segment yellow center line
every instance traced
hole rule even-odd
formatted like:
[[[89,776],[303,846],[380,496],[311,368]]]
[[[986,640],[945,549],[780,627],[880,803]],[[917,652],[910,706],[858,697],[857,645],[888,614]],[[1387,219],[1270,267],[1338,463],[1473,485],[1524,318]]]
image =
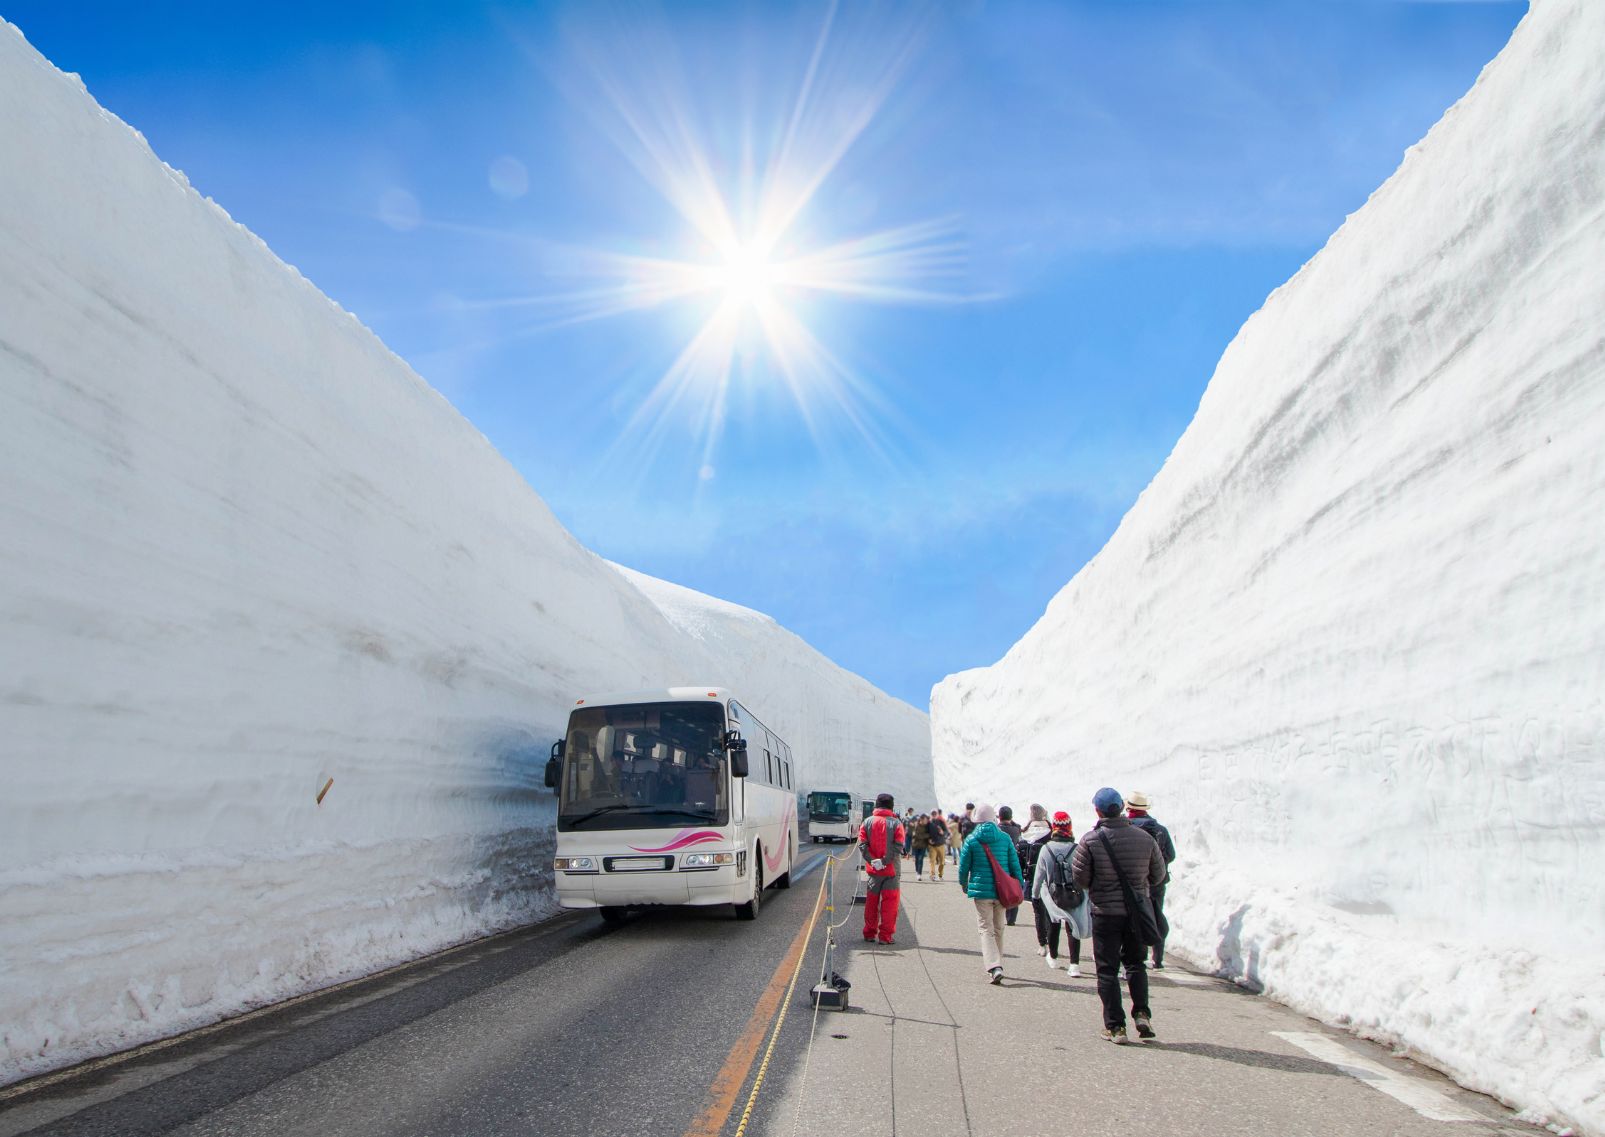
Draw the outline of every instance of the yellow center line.
[[[741,1034],[736,1040],[711,1084],[705,1104],[683,1137],[718,1137],[734,1109],[737,1099],[755,1060],[769,1023],[779,1009],[789,985],[794,986],[810,936],[816,923],[824,901],[824,882],[823,878],[811,916],[799,931],[778,965]],[[754,1099],[761,1082],[752,1090]],[[749,1116],[752,1104],[750,1097],[747,1108]]]

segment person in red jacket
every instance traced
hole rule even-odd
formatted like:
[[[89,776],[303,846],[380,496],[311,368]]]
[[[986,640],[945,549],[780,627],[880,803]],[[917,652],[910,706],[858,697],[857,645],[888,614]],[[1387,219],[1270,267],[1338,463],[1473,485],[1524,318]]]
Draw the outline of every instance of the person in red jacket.
[[[858,846],[869,878],[865,901],[864,940],[893,944],[900,900],[900,870],[901,852],[908,831],[895,812],[893,796],[887,792],[877,795],[874,814],[861,825]]]

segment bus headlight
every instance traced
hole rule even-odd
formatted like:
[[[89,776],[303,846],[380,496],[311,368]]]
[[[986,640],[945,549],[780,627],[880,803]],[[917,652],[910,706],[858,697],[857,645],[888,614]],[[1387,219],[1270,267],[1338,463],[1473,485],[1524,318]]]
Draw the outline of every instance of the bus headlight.
[[[595,871],[596,867],[595,858],[587,856],[581,857],[560,857],[554,858],[554,870],[585,871]]]
[[[719,853],[699,853],[689,854],[684,857],[682,863],[684,868],[705,868],[733,864],[735,860],[734,854],[727,852]]]

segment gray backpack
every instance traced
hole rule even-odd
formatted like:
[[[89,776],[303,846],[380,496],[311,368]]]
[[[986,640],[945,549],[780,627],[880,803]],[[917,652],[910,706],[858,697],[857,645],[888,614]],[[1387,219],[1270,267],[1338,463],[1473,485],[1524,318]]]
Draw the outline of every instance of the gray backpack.
[[[1044,847],[1040,855],[1049,857],[1051,862],[1047,877],[1047,891],[1054,905],[1063,912],[1069,913],[1083,902],[1086,893],[1074,882],[1071,873],[1069,854],[1057,855],[1050,846]],[[1067,849],[1073,849],[1074,845],[1067,845]]]

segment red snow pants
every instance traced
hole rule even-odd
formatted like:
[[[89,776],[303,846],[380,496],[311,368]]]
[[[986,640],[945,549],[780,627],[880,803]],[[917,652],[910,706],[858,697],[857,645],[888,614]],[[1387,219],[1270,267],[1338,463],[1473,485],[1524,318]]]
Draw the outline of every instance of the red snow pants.
[[[882,943],[893,943],[900,901],[900,890],[867,891],[864,906],[865,921],[863,934],[866,940],[877,940]]]

